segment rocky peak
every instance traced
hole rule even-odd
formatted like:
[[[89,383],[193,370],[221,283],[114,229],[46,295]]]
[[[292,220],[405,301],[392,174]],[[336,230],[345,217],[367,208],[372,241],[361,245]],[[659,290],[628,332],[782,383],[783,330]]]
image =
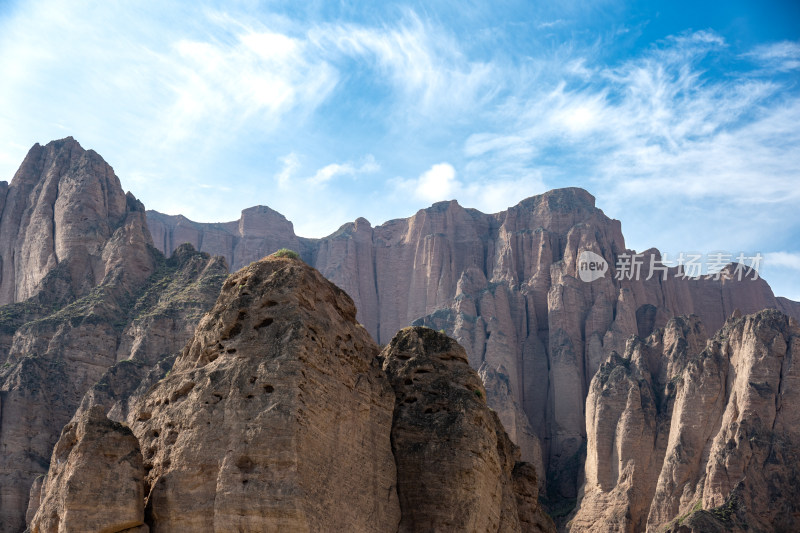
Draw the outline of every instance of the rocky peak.
[[[294,232],[292,223],[286,219],[283,215],[266,206],[260,205],[245,209],[241,212],[241,216],[239,220],[239,232],[240,236],[257,237],[266,237],[272,235],[287,235],[294,236]]]
[[[77,141],[69,137],[43,146],[35,145],[29,152],[6,192],[0,220],[0,300],[2,304],[22,301],[40,292],[46,276],[58,267],[57,279],[72,296],[81,297],[105,278],[120,254],[130,258],[152,244],[141,205],[132,197],[126,196],[112,168],[95,152],[84,150]],[[115,250],[107,248],[107,244],[121,227],[128,236],[127,240],[120,238]],[[148,266],[141,264],[142,271],[132,271],[128,274],[139,282],[149,275]],[[129,250],[119,250],[120,245]]]
[[[395,529],[400,515],[394,486],[395,470],[389,435],[394,396],[376,361],[377,347],[355,319],[356,309],[348,296],[300,260],[267,257],[228,277],[214,307],[204,318],[168,376],[151,389],[131,413],[129,421],[142,445],[146,469],[147,521],[151,528],[185,531],[207,529],[257,531],[266,529],[307,530],[385,531]]]
[[[469,366],[464,350],[454,340],[426,328],[410,328],[399,333],[382,353],[356,319],[356,309],[348,295],[300,260],[268,256],[228,277],[213,308],[207,313],[170,372],[154,384],[143,383],[127,401],[129,408],[110,411],[124,414],[139,444],[129,452],[134,460],[141,449],[144,472],[144,526],[156,531],[225,530],[250,531],[281,530],[406,531],[433,530],[518,531],[554,531],[552,523],[539,507],[536,471],[519,460],[519,452],[487,405],[480,378]],[[63,482],[65,467],[55,461],[37,497],[42,502],[32,524],[67,518],[85,489]],[[109,425],[97,415],[98,405],[86,401],[55,447],[54,456],[70,449],[69,464],[90,463],[72,429],[91,415],[102,425]],[[137,510],[136,476],[127,475],[128,485],[104,490],[110,509]],[[131,370],[118,366],[113,387]],[[58,508],[53,502],[72,502]]]

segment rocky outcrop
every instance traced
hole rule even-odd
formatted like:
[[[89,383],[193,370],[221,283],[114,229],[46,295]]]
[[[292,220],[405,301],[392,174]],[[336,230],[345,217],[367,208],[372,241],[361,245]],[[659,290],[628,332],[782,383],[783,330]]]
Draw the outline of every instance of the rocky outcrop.
[[[88,396],[57,444],[54,458],[74,444],[74,429],[88,418],[108,426],[104,414],[110,404],[112,416],[125,416],[141,446],[144,463],[144,499],[125,489],[108,488],[111,508],[145,504],[144,523],[153,531],[235,530],[240,531],[492,531],[556,531],[539,504],[536,470],[519,460],[519,451],[505,433],[496,414],[486,406],[482,381],[468,363],[464,349],[451,339],[427,328],[409,328],[399,333],[382,352],[355,318],[357,312],[349,296],[300,260],[272,257],[253,263],[228,278],[214,307],[203,319],[171,370],[157,381],[147,376],[136,391],[124,390],[136,372],[123,362],[115,366]],[[62,522],[72,509],[50,502],[76,501],[83,488],[53,481],[68,467],[54,459],[40,495],[42,503],[31,526],[36,527],[45,515]]]
[[[488,400],[522,450],[522,459],[543,464],[547,473],[547,493],[553,504],[569,509],[576,499],[586,445],[584,407],[592,378],[609,352],[622,353],[630,335],[646,336],[674,316],[697,314],[710,332],[716,331],[737,308],[746,314],[773,307],[800,316],[796,303],[775,298],[765,281],[723,276],[696,279],[679,278],[677,269],[659,270],[660,253],[651,249],[639,256],[639,272],[616,279],[614,267],[627,261],[634,252],[626,248],[619,221],[607,218],[587,191],[568,187],[527,199],[503,212],[490,215],[464,208],[454,201],[437,203],[409,218],[392,220],[374,228],[365,218],[346,224],[329,237],[313,240],[296,237],[286,220],[264,207],[246,210],[239,222],[208,225],[148,212],[148,222],[154,235],[174,235],[168,239],[155,239],[165,253],[181,239],[191,240],[203,250],[228,256],[234,268],[245,265],[235,251],[251,226],[260,228],[250,245],[265,245],[256,255],[267,255],[280,245],[292,248],[353,298],[359,310],[358,319],[379,343],[385,343],[401,328],[414,324],[444,330],[465,347],[471,364],[487,380]],[[583,252],[593,252],[610,267],[601,278],[591,282],[581,281],[579,260]]]
[[[613,267],[633,252],[626,249],[619,224],[594,206],[594,198],[581,189],[561,189],[528,199],[502,213],[487,215],[451,202],[439,202],[408,219],[392,220],[375,228],[361,218],[323,239],[300,239],[284,217],[265,207],[247,209],[238,222],[208,225],[150,212],[147,221],[159,247],[170,252],[181,242],[190,241],[203,250],[224,254],[236,269],[280,247],[292,248],[350,295],[359,308],[357,319],[378,342],[387,343],[398,329],[414,324],[445,330],[466,348],[467,358],[483,379],[488,401],[521,449],[521,458],[541,466],[547,480],[546,498],[565,516],[577,499],[588,439],[584,413],[593,378],[611,351],[622,353],[631,334],[644,338],[676,316],[695,312],[712,332],[737,308],[747,314],[770,306],[798,316],[800,304],[774,297],[764,280],[738,280],[730,276],[692,280],[652,271],[660,256],[654,249],[644,253],[639,277],[616,279]],[[7,302],[0,314],[0,530],[16,531],[23,522],[31,483],[46,470],[58,432],[83,399],[85,409],[98,404],[122,420],[134,412],[150,386],[163,377],[170,364],[169,354],[178,351],[213,300],[224,276],[224,263],[182,247],[168,263],[153,249],[140,202],[124,194],[113,171],[95,152],[85,151],[71,138],[33,148],[10,186],[0,182],[0,301]],[[591,251],[611,268],[595,282],[580,279],[580,256]]]
[[[4,532],[22,530],[29,486],[36,476],[47,471],[51,452],[62,427],[71,419],[87,390],[92,390],[91,401],[99,400],[115,380],[133,388],[157,361],[179,351],[191,334],[202,313],[210,307],[226,275],[225,260],[212,258],[187,248],[167,260],[159,258],[152,276],[132,294],[121,291],[119,284],[112,281],[102,284],[86,296],[49,315],[20,327],[14,334],[7,361],[0,375],[0,399],[3,417],[0,421],[0,443],[4,452],[0,460],[0,475],[4,497],[2,503]],[[101,406],[110,402],[96,401]]]
[[[142,444],[147,472],[147,520],[154,531],[224,530],[275,531],[341,530],[346,531],[386,531],[395,529],[400,517],[395,485],[395,469],[389,437],[394,396],[376,361],[377,347],[355,319],[355,307],[348,296],[302,262],[289,259],[272,259],[255,263],[229,277],[216,304],[203,319],[169,375],[148,392],[128,419]]]
[[[182,244],[189,243],[197,250],[206,251],[212,255],[225,257],[233,272],[281,248],[303,251],[309,239],[300,240],[295,234],[292,223],[279,213],[265,206],[255,206],[242,211],[239,221],[212,224],[196,223],[180,215],[167,215],[151,210],[147,212],[147,221],[155,246],[167,256]]]
[[[674,319],[644,340],[632,339],[623,357],[614,353],[593,378],[587,402],[587,456],[582,499],[569,527],[573,531],[793,531],[800,527],[800,498],[796,482],[800,473],[800,415],[790,407],[800,401],[800,370],[795,359],[800,349],[800,328],[796,321],[773,309],[744,317],[737,312],[707,344],[705,330],[696,317]]]
[[[65,427],[54,450],[50,469],[41,490],[43,496],[29,527],[32,533],[56,533],[66,531],[114,531],[147,532],[144,522],[143,462],[138,442],[129,428],[107,419],[102,408],[95,407]],[[123,493],[126,498],[118,498]]]
[[[535,470],[525,463],[519,463],[519,449],[509,440],[497,415],[486,406],[485,393],[480,377],[469,365],[465,350],[446,335],[424,327],[402,329],[381,353],[384,369],[395,391],[396,399],[392,429],[392,447],[397,465],[397,487],[402,515],[398,531],[504,531],[556,531],[553,523],[539,508],[537,500],[538,491]]]
[[[0,531],[18,532],[24,529],[31,485],[49,466],[52,451],[62,427],[71,419],[83,396],[115,362],[133,358],[140,366],[151,365],[165,355],[179,351],[191,334],[200,316],[212,305],[226,272],[225,262],[186,248],[167,260],[152,247],[142,205],[130,195],[125,195],[111,169],[93,152],[83,150],[73,139],[33,147],[7,193],[0,231],[5,239],[1,252],[5,267],[17,265],[3,273],[5,298],[29,298],[0,307]],[[50,238],[29,228],[50,226]],[[24,256],[28,262],[10,261]],[[36,268],[34,257],[43,258]],[[39,250],[21,255],[20,250]],[[20,219],[23,226],[13,229]]]

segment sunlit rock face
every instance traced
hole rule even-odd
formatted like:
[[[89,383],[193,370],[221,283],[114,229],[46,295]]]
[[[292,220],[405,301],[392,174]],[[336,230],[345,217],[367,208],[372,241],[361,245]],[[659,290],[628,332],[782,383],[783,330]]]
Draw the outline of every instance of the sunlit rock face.
[[[775,297],[764,280],[713,278],[692,279],[678,278],[676,269],[651,271],[661,257],[656,249],[640,254],[640,274],[616,280],[616,266],[634,251],[626,249],[619,222],[605,216],[589,193],[579,188],[557,189],[525,200],[503,212],[491,215],[464,208],[454,201],[437,203],[407,219],[392,220],[374,228],[363,218],[342,226],[336,233],[321,239],[299,239],[286,219],[265,207],[246,210],[238,222],[205,225],[148,211],[148,225],[164,253],[184,239],[202,250],[226,256],[235,269],[282,246],[292,248],[350,295],[359,309],[358,319],[379,343],[387,343],[398,330],[414,323],[445,331],[465,347],[470,362],[486,381],[488,399],[526,459],[546,471],[547,493],[552,501],[576,501],[586,449],[585,402],[592,378],[610,351],[622,353],[630,335],[645,337],[675,316],[697,314],[710,332],[717,331],[736,308],[747,314],[772,307],[800,317],[799,304]],[[589,253],[607,263],[603,277],[583,282],[580,259]],[[246,257],[236,250],[251,250]]]
[[[130,360],[127,369],[148,367],[164,356],[179,351],[191,335],[200,316],[212,305],[227,271],[224,259],[213,259],[190,248],[181,248],[168,261],[152,245],[143,207],[131,194],[125,194],[111,167],[94,152],[85,150],[74,140],[69,138],[32,148],[10,185],[0,186],[0,275],[0,360],[0,531],[16,532],[23,531],[33,482],[48,470],[51,454],[63,426],[71,419],[85,392],[102,379],[108,368],[123,360]]]
[[[796,481],[800,468],[800,416],[794,407],[800,399],[800,368],[795,359],[800,351],[800,329],[796,321],[777,311],[767,310],[745,317],[738,313],[707,343],[705,330],[697,317],[674,319],[644,340],[631,340],[623,356],[613,354],[592,380],[587,403],[587,456],[581,501],[569,525],[569,531],[796,531],[800,525],[800,495]]]
[[[425,327],[405,328],[381,351],[355,317],[357,312],[349,296],[299,259],[272,257],[255,262],[226,279],[216,304],[204,317],[170,371],[142,377],[137,389],[125,388],[136,376],[117,365],[87,396],[56,445],[47,478],[31,496],[32,531],[53,531],[80,518],[106,528],[128,526],[158,532],[212,530],[229,531],[408,531],[555,532],[554,524],[539,506],[536,468],[519,460],[519,450],[509,439],[496,414],[487,407],[481,378],[469,365],[464,349],[448,336]],[[106,506],[101,510],[83,503],[100,489]],[[119,472],[127,483],[103,484]],[[106,410],[113,417],[124,416],[123,425],[106,419]],[[118,441],[110,452],[101,445]]]

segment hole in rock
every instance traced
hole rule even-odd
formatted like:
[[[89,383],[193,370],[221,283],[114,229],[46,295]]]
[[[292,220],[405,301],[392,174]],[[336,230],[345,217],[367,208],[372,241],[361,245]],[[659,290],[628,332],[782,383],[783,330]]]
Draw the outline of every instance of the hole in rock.
[[[274,321],[274,319],[270,317],[267,317],[257,325],[255,327],[256,330],[266,327],[270,326]]]

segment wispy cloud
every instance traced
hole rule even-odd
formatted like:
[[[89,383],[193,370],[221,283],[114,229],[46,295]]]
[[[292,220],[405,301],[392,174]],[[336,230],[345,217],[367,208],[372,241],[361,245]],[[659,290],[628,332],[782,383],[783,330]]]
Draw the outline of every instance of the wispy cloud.
[[[431,5],[424,9],[393,5],[353,11],[351,2],[326,7],[285,2],[232,4],[204,0],[198,3],[65,3],[52,0],[19,1],[12,13],[0,18],[0,102],[0,178],[9,180],[30,145],[70,134],[102,154],[148,207],[203,220],[233,219],[248,204],[267,203],[295,222],[298,233],[314,237],[333,231],[340,223],[363,215],[375,222],[406,215],[432,202],[457,198],[462,205],[495,212],[554,186],[584,186],[598,197],[598,205],[622,219],[633,243],[677,248],[748,249],[768,238],[763,248],[795,253],[800,227],[794,208],[800,200],[800,96],[795,75],[800,65],[800,44],[796,41],[764,42],[747,50],[712,30],[681,33],[617,54],[609,51],[632,45],[637,30],[621,21],[603,32],[580,21],[613,10],[616,3],[565,2],[521,22],[511,8],[469,4],[457,23],[438,15],[463,10]]]
[[[717,197],[767,203],[797,201],[800,191],[792,185],[800,174],[800,162],[791,147],[800,144],[800,132],[795,125],[800,117],[800,98],[778,99],[781,85],[768,79],[754,79],[748,76],[718,80],[705,79],[700,62],[710,54],[725,47],[723,39],[710,32],[699,32],[666,40],[641,57],[628,60],[619,65],[594,69],[570,69],[551,90],[539,92],[520,102],[510,113],[518,117],[507,130],[474,134],[463,145],[466,157],[520,158],[530,167],[555,149],[573,164],[580,164],[609,194],[624,198],[640,197],[650,191],[659,190],[659,197]],[[581,82],[576,84],[570,77],[577,72]]]
[[[312,29],[309,33],[309,39],[322,49],[367,61],[375,66],[401,98],[397,109],[408,115],[420,115],[428,117],[450,111],[460,111],[474,108],[488,101],[495,95],[502,80],[491,62],[470,60],[462,51],[462,47],[448,31],[441,27],[422,21],[413,11],[408,13],[398,25],[378,27],[367,27],[350,24],[327,24]]]
[[[800,69],[800,42],[790,41],[781,41],[781,42],[759,45],[753,50],[744,54],[743,57],[754,60],[765,68],[775,71],[784,72]]]

